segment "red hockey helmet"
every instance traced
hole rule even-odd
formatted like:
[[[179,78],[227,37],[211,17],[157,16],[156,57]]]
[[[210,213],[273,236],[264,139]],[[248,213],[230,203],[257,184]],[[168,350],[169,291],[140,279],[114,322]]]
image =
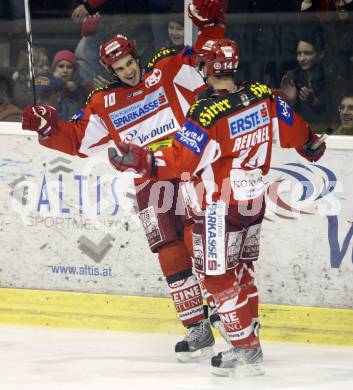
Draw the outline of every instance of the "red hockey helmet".
[[[229,39],[219,39],[215,40],[208,40],[201,49],[196,58],[196,67],[200,70],[202,70],[205,76],[231,75],[236,73],[239,61],[239,49],[236,43]]]
[[[133,57],[137,58],[137,53],[133,41],[129,40],[123,35],[118,34],[108,41],[100,45],[99,53],[100,59],[100,64],[104,67],[109,71],[112,64],[126,55],[130,53]]]

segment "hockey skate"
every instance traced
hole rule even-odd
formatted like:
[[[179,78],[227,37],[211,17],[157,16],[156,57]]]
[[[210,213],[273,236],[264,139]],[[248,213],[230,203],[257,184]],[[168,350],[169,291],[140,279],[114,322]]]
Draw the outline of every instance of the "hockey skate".
[[[182,363],[199,361],[210,358],[214,354],[213,347],[215,341],[208,318],[197,323],[190,325],[188,329],[187,333],[182,341],[178,342],[175,346],[175,351],[177,355],[177,360]]]
[[[257,376],[264,375],[264,371],[262,366],[263,358],[262,348],[259,346],[253,349],[246,349],[232,346],[229,350],[219,353],[211,358],[212,373],[217,376],[232,376],[236,374],[243,376]]]

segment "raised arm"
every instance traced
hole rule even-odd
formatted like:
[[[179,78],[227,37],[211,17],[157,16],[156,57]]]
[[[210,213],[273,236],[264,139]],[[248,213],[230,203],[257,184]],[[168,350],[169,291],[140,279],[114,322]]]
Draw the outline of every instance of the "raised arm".
[[[223,38],[224,36],[226,26],[224,14],[220,0],[194,0],[192,4],[188,6],[188,14],[192,21],[199,29],[199,35],[193,47],[194,51],[198,52],[207,41],[212,39]]]

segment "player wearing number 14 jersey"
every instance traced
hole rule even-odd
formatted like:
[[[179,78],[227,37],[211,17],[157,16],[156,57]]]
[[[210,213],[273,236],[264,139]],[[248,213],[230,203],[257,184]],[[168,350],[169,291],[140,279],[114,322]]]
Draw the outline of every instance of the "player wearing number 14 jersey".
[[[214,356],[211,361],[213,372],[217,375],[229,375],[236,369],[248,375],[263,375],[262,362],[263,356],[258,333],[258,294],[254,279],[254,263],[258,258],[261,226],[265,211],[264,193],[265,189],[263,178],[269,171],[273,142],[284,148],[295,148],[303,157],[312,162],[317,161],[325,152],[325,143],[319,145],[317,136],[313,134],[308,124],[282,99],[274,95],[268,86],[258,83],[237,83],[235,77],[239,59],[239,51],[235,42],[227,39],[207,41],[197,56],[196,64],[203,73],[211,90],[210,98],[200,100],[190,108],[186,121],[175,137],[172,147],[156,151],[152,154],[143,148],[123,143],[118,146],[122,155],[118,155],[114,149],[109,149],[110,161],[119,170],[133,169],[147,177],[161,179],[180,177],[187,181],[189,202],[192,206],[194,267],[204,275],[204,284],[215,300],[218,313],[230,340],[231,348]]]

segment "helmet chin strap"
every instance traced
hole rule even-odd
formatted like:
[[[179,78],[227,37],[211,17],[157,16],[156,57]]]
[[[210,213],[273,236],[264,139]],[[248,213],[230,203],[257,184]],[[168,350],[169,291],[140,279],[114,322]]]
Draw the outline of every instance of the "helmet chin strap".
[[[199,69],[197,69],[197,71],[201,77],[203,79],[204,83],[208,85],[207,82],[208,76],[203,73],[204,72]]]

